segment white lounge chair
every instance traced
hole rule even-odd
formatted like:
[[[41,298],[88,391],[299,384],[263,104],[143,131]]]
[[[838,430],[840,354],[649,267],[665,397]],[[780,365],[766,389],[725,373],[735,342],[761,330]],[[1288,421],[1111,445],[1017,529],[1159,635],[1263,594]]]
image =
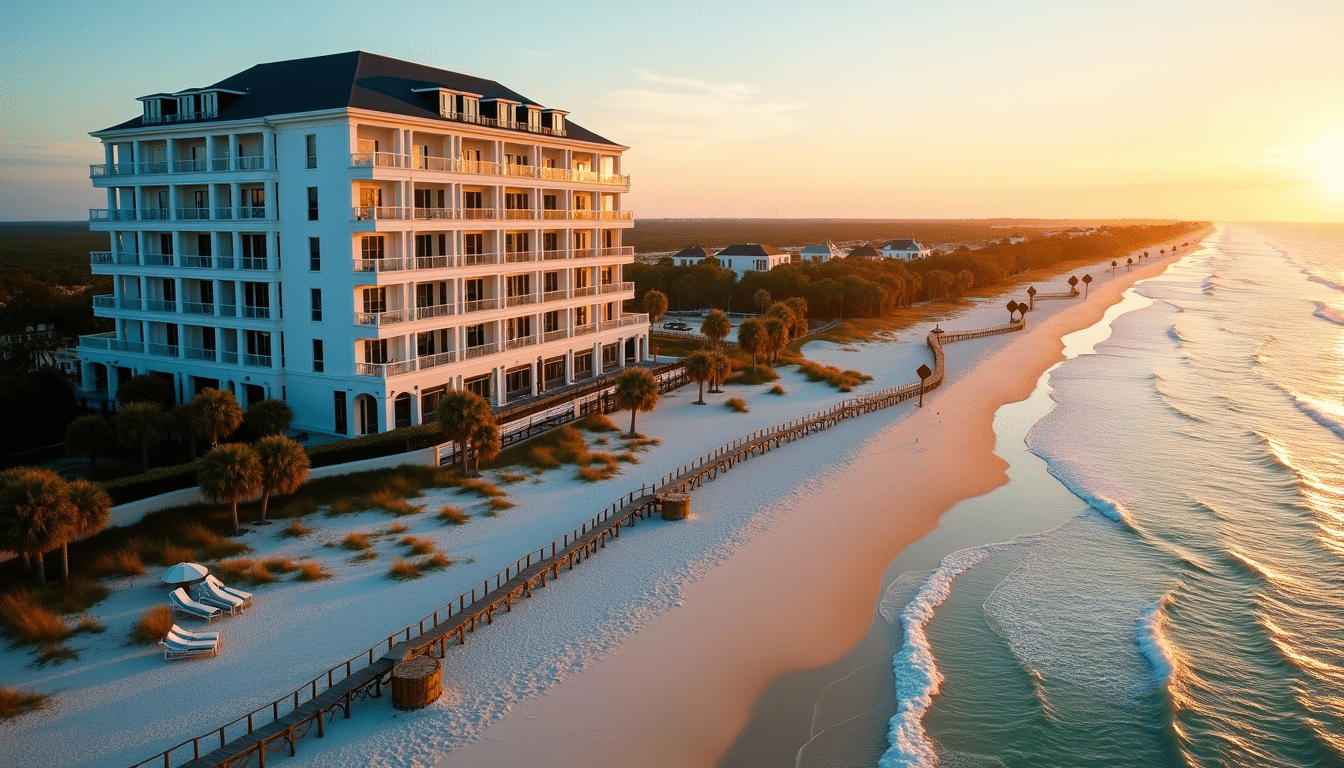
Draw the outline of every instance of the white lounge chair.
[[[198,602],[208,606],[215,607],[227,612],[231,615],[242,612],[247,607],[248,602],[223,590],[223,589],[208,582],[202,582],[198,590],[196,598]]]
[[[222,612],[219,608],[206,605],[191,599],[183,588],[179,587],[170,593],[169,599],[175,616],[180,616],[207,620],[208,623],[222,617]]]
[[[219,631],[194,631],[186,629],[178,625],[173,624],[170,630],[170,635],[175,635],[189,641],[217,641],[220,637]]]
[[[244,601],[244,607],[251,607],[253,594],[224,584],[212,574],[206,576],[201,586],[210,585],[234,597],[236,597]]]
[[[220,648],[220,639],[217,637],[212,640],[188,640],[171,631],[160,643],[165,649],[165,660],[175,660],[187,658],[210,656],[217,656]]]

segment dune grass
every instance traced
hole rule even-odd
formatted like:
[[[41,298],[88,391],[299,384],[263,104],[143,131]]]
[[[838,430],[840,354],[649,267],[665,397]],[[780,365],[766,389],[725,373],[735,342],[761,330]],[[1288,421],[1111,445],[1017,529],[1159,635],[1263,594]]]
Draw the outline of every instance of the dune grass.
[[[17,645],[40,645],[61,642],[74,633],[57,612],[45,605],[36,591],[28,589],[15,589],[0,595],[0,629]]]
[[[785,395],[786,391],[782,385],[776,384],[767,393],[779,396]]]
[[[433,541],[422,537],[409,536],[405,536],[400,539],[399,543],[407,548],[410,555],[424,555],[436,551],[436,547]]]
[[[309,582],[323,580],[331,578],[332,574],[324,568],[322,564],[316,561],[307,561],[299,565],[298,570],[295,576],[295,581]]]
[[[501,512],[516,507],[514,503],[502,498],[496,498],[490,500],[487,506],[487,513],[496,516]]]
[[[153,645],[166,637],[174,622],[171,611],[168,606],[160,604],[151,608],[138,620],[131,626],[130,637],[132,643],[140,645]]]
[[[90,563],[89,570],[96,576],[120,576],[124,577],[142,575],[145,570],[144,562],[137,547],[133,545],[127,545],[116,549],[103,552],[97,555]]]
[[[849,392],[854,387],[871,380],[873,377],[854,370],[841,370],[834,366],[822,365],[813,361],[803,360],[798,365],[798,369],[812,382],[824,382],[842,392]]]
[[[340,546],[345,549],[352,551],[363,551],[371,548],[372,544],[367,534],[362,533],[353,532],[346,535],[341,541]]]
[[[481,478],[465,478],[460,483],[457,492],[462,494],[471,493],[475,493],[481,498],[492,498],[503,497],[508,494],[499,488],[495,484]]]
[[[409,529],[407,525],[400,523],[390,523],[383,532],[387,535],[395,535],[407,532]]]
[[[467,522],[469,516],[459,508],[449,505],[443,505],[438,513],[438,517],[443,523],[454,525],[461,525]]]
[[[41,709],[49,703],[51,697],[37,692],[7,687],[0,687],[0,719],[9,720],[30,711]]]
[[[773,369],[765,365],[757,365],[754,369],[749,365],[731,376],[725,381],[726,384],[747,385],[758,385],[777,380],[779,376]]]
[[[279,531],[279,535],[283,537],[292,538],[301,537],[312,532],[313,529],[305,524],[301,518],[295,518],[289,525]]]
[[[424,575],[420,566],[414,562],[401,558],[396,558],[389,568],[388,577],[392,579],[402,581],[420,578]]]
[[[725,406],[732,411],[739,413],[748,413],[749,409],[743,399],[738,397],[732,397],[725,401]]]

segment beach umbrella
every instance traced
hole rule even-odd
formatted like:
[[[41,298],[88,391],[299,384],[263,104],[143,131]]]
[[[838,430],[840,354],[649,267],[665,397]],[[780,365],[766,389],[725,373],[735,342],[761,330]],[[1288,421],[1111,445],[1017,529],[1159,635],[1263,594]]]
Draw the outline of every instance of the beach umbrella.
[[[172,566],[166,569],[161,576],[161,581],[171,587],[186,586],[201,581],[208,575],[209,571],[207,567],[194,563],[187,563],[183,562]]]

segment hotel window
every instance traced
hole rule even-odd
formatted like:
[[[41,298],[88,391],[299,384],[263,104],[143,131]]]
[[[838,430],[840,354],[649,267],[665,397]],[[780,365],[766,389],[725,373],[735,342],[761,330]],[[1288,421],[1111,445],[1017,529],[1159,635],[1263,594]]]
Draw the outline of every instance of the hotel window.
[[[318,187],[307,187],[307,216],[309,221],[314,221],[318,220],[318,214],[319,210],[318,203]]]
[[[316,237],[309,237],[310,271],[320,271],[321,266],[320,245],[320,239]]]
[[[612,266],[601,267],[601,272],[600,276],[602,285],[610,285],[614,283],[614,267]]]
[[[464,380],[463,384],[463,388],[489,401],[491,389],[491,374],[483,375]]]
[[[563,357],[559,357],[544,361],[543,370],[543,377],[545,381],[550,382],[559,380],[564,378],[565,372],[565,361]]]
[[[475,325],[466,326],[465,330],[466,338],[466,347],[473,348],[482,346],[486,343],[485,338],[485,324],[477,324]]]
[[[312,339],[313,359],[313,372],[324,372],[324,354],[323,341],[319,339]]]
[[[543,197],[543,210],[558,210],[558,196],[554,194],[545,194]]]
[[[320,288],[310,288],[311,304],[311,317],[312,321],[322,321],[322,294]]]
[[[583,326],[588,324],[589,307],[585,306],[575,307],[574,311],[575,323],[576,327]]]
[[[468,255],[478,255],[484,253],[484,237],[483,233],[463,233],[463,252]]]
[[[363,312],[367,314],[374,314],[386,312],[386,287],[376,287],[363,289],[362,296]]]
[[[311,169],[317,168],[317,137],[313,134],[305,135],[306,157],[306,168]]]
[[[523,366],[512,370],[506,371],[506,388],[508,392],[515,393],[525,390],[529,390],[531,386],[531,376],[532,370],[531,366]]]
[[[506,323],[507,339],[511,341],[517,339],[531,337],[531,316],[522,316],[514,318],[507,318]]]
[[[614,319],[616,314],[614,312],[615,304],[610,302],[603,305],[604,319],[606,321],[610,321]]]
[[[559,272],[552,271],[543,273],[543,291],[546,293],[552,293],[559,290]]]
[[[553,232],[543,233],[543,250],[552,252],[560,250],[559,237],[559,233]]]
[[[551,333],[561,330],[560,310],[548,312],[543,315],[543,328],[545,333]]]
[[[371,364],[384,364],[388,362],[387,345],[387,339],[370,339],[364,341],[364,352],[365,362]]]
[[[576,378],[586,377],[592,373],[592,367],[593,357],[591,349],[581,352],[575,352],[574,357],[574,374]]]
[[[529,197],[527,193],[505,193],[505,208],[511,210],[527,210],[529,207]]]
[[[362,258],[366,260],[382,259],[384,256],[384,238],[381,236],[364,236],[361,242],[361,250]]]
[[[465,301],[470,302],[474,302],[481,301],[485,298],[484,293],[484,278],[473,278],[464,280]]]
[[[173,236],[169,233],[163,233],[159,235],[159,253],[163,255],[171,255],[174,253],[173,244]]]
[[[506,277],[506,293],[507,297],[525,296],[530,294],[530,274],[522,274],[518,275],[510,275]]]
[[[467,209],[481,209],[483,206],[483,199],[481,191],[463,191],[463,207]]]
[[[505,253],[521,253],[529,251],[530,242],[529,233],[525,232],[510,232],[505,234]]]

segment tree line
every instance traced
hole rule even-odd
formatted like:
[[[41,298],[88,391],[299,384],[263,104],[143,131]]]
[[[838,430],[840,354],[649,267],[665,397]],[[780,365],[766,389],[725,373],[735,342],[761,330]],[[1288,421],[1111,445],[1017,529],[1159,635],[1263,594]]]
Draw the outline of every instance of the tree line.
[[[792,262],[765,272],[747,272],[741,279],[711,258],[692,266],[676,266],[669,257],[654,265],[637,263],[626,266],[624,276],[635,284],[637,303],[652,289],[664,294],[671,310],[694,310],[712,308],[741,312],[759,310],[756,294],[761,290],[780,300],[799,298],[806,300],[809,316],[817,318],[879,317],[917,302],[958,297],[975,288],[992,287],[1021,272],[1079,260],[1104,260],[1152,243],[1199,230],[1205,223],[1187,222],[1175,224],[1112,227],[1109,233],[1076,238],[1059,236],[1010,244],[1006,239],[974,252],[966,248],[911,262],[889,259],[845,258],[822,263]]]

